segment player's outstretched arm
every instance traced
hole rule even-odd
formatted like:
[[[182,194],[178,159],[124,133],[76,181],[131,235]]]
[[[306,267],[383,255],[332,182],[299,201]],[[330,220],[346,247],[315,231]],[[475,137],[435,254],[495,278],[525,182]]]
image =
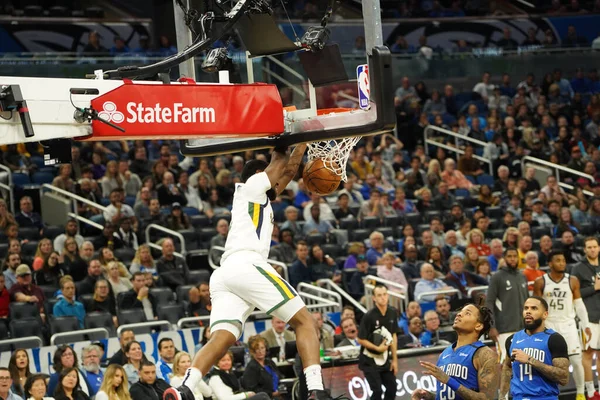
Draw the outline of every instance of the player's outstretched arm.
[[[307,144],[298,144],[293,150],[289,157],[289,158],[281,176],[278,180],[275,189],[278,194],[282,192],[293,178],[296,174],[302,161],[305,152],[307,148]]]
[[[478,371],[478,381],[479,391],[473,391],[461,385],[457,392],[464,400],[481,400],[492,399],[496,396],[498,388],[498,354],[488,347],[482,347],[476,352],[474,360],[474,364]]]
[[[534,281],[533,290],[533,295],[536,296],[543,296],[544,282],[543,277],[539,277]]]
[[[512,377],[512,363],[510,357],[511,356],[507,356],[502,366],[500,385],[499,400],[506,400],[510,389],[510,384]]]

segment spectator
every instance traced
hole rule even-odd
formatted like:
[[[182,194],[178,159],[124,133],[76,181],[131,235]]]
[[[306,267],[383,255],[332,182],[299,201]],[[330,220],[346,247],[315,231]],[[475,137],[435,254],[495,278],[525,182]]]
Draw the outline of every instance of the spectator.
[[[31,375],[30,360],[27,351],[24,349],[16,349],[11,356],[8,365],[8,370],[10,374],[10,380],[12,381],[12,385],[10,385],[10,390],[16,395],[20,397],[24,397],[24,385],[26,381]],[[4,381],[7,381],[5,377]]]
[[[120,349],[111,357],[109,361],[109,365],[115,364],[123,366],[127,363],[127,358],[125,354],[125,350],[127,345],[135,340],[135,335],[133,330],[127,328],[122,330],[119,339]]]
[[[156,374],[157,378],[162,379],[167,383],[170,383],[169,379],[173,371],[173,363],[176,352],[176,349],[173,340],[169,338],[162,338],[158,344],[158,350],[160,358],[156,364]]]
[[[87,263],[80,255],[81,252],[78,247],[76,240],[73,238],[67,238],[64,245],[62,253],[59,257],[62,257],[62,267],[65,274],[71,275],[71,276],[75,282],[81,281],[86,275],[87,267]]]
[[[124,40],[124,39],[119,36],[115,36],[113,40],[114,46],[110,49],[110,53],[112,56],[116,56],[122,54],[129,53],[129,49]]]
[[[295,248],[293,232],[289,229],[280,229],[279,238],[279,243],[271,248],[269,258],[286,264],[290,264],[294,261],[295,257]]]
[[[307,219],[303,229],[303,234],[308,235],[314,233],[328,234],[333,228],[330,222],[321,218],[321,207],[317,204],[313,204],[310,209],[311,214],[309,218]]]
[[[475,248],[480,256],[488,256],[491,254],[491,250],[489,246],[483,242],[485,237],[483,233],[480,229],[475,228],[471,230],[467,236],[467,248]]]
[[[575,26],[569,24],[568,28],[567,35],[563,41],[563,45],[566,47],[585,47],[589,46],[588,39],[583,36],[578,35]]]
[[[111,286],[113,294],[116,300],[121,293],[125,293],[132,289],[130,278],[122,277],[120,274],[120,270],[119,263],[114,261],[108,262],[106,275],[108,282]]]
[[[549,235],[545,235],[541,237],[539,246],[540,248],[537,253],[540,266],[548,266],[548,257],[552,249],[552,244],[553,246],[552,240]]]
[[[457,233],[453,230],[447,230],[444,236],[445,240],[444,245],[442,248],[443,256],[446,259],[453,255],[458,255],[464,258],[466,249],[462,246],[459,246],[457,240]]]
[[[384,211],[381,202],[381,192],[377,189],[372,189],[370,192],[369,200],[363,203],[358,214],[358,219],[361,220],[367,217],[374,217],[381,221],[384,215]]]
[[[82,303],[75,300],[75,284],[70,276],[64,276],[60,281],[60,286],[62,297],[53,307],[53,314],[55,317],[68,316],[75,316],[78,320],[80,329],[84,329],[85,309]]]
[[[322,313],[318,311],[312,311],[312,316],[316,323],[320,338],[321,348],[326,351],[331,350],[334,346],[334,340],[332,334],[328,330],[323,328],[324,322]]]
[[[108,223],[114,224],[118,224],[122,217],[132,218],[133,221],[135,221],[135,214],[132,208],[128,205],[123,203],[123,189],[113,189],[110,193],[110,205],[106,209],[103,214],[104,220]]]
[[[308,264],[311,271],[311,278],[313,282],[315,282],[321,279],[334,279],[334,281],[341,281],[341,277],[337,269],[337,265],[335,261],[331,256],[324,254],[324,253],[320,245],[315,244],[311,246],[309,253]]]
[[[189,294],[189,299],[188,312],[190,316],[209,316],[211,309],[211,303],[209,285],[207,282],[202,282],[196,287],[190,289]]]
[[[52,182],[52,186],[56,187],[63,190],[74,193],[75,191],[75,184],[71,177],[72,170],[70,164],[63,164],[59,166],[59,172]]]
[[[435,305],[435,311],[437,312],[440,322],[440,327],[452,327],[456,313],[451,311],[450,303],[447,298],[441,297],[436,300]]]
[[[409,245],[405,247],[404,258],[404,263],[400,266],[406,278],[411,280],[416,279],[420,277],[420,270],[422,262],[418,260],[418,255],[417,248],[413,245]]]
[[[98,259],[94,259],[89,262],[88,269],[87,268],[88,274],[82,281],[78,283],[77,291],[80,296],[87,294],[93,294],[96,283],[96,281],[102,277],[103,270],[100,262]],[[110,290],[112,296],[112,287]]]
[[[140,367],[139,380],[131,386],[130,392],[132,400],[146,400],[150,399],[155,400],[155,399],[159,400],[163,398],[163,392],[171,386],[162,379],[158,378],[157,379],[156,366],[148,360],[141,360]]]
[[[417,212],[417,209],[415,205],[412,201],[406,199],[406,194],[403,188],[397,188],[395,192],[395,199],[391,206],[400,214],[403,214]]]
[[[583,258],[583,256],[577,248],[576,249],[574,234],[569,230],[567,230],[562,233],[561,240],[562,250],[565,255],[565,257],[567,264],[574,264],[580,262]]]
[[[96,55],[101,55],[109,51],[100,44],[100,37],[97,31],[91,31],[88,35],[88,43],[83,49],[83,54]]]
[[[409,288],[408,283],[404,274],[401,268],[394,267],[394,263],[396,258],[394,254],[388,251],[381,256],[381,265],[378,265],[377,270],[377,274],[380,278],[394,282],[403,286],[405,291]]]
[[[267,356],[267,351],[266,340],[258,334],[249,338],[249,350],[252,358],[246,366],[242,379],[242,386],[256,393],[265,393],[271,397],[276,398],[280,396],[278,389],[282,376],[274,363]]]
[[[170,384],[174,387],[179,387],[183,383],[187,369],[191,366],[191,358],[190,354],[182,351],[180,351],[174,356],[173,365],[173,373],[170,378]],[[214,396],[212,389],[204,380],[199,380],[199,381],[193,392],[195,400],[204,400],[205,397],[209,398]]]
[[[25,398],[32,400],[49,400],[53,398],[44,397],[47,391],[46,376],[45,374],[32,374],[27,380],[24,386],[24,390]],[[16,399],[16,396],[11,397],[11,394],[5,395],[1,389],[0,392],[0,396],[4,399]],[[1,372],[0,373],[0,378],[3,378]],[[0,379],[1,382],[4,379]],[[2,383],[0,383],[1,388]]]
[[[398,338],[398,348],[402,349],[422,347],[421,339],[423,334],[423,324],[421,318],[416,316],[409,321],[408,330],[406,333]]]
[[[488,262],[490,263],[490,267],[492,272],[496,272],[498,268],[499,263],[503,256],[503,250],[502,241],[499,239],[493,239],[490,243],[490,254],[487,258]]]
[[[298,222],[297,223],[298,217],[298,209],[293,206],[289,206],[285,208],[284,213],[286,219],[280,227],[280,234],[284,230],[289,230],[293,232],[294,237],[299,238],[303,236],[302,228]]]
[[[476,84],[473,89],[473,92],[480,94],[484,101],[487,103],[488,98],[492,93],[494,86],[490,82],[490,73],[485,71],[482,77],[482,81]]]
[[[138,341],[134,340],[125,345],[124,354],[127,359],[127,363],[123,367],[126,373],[127,379],[129,384],[132,385],[136,383],[140,380],[140,372],[142,364],[145,359],[142,349],[141,345]],[[156,373],[154,370],[154,374]]]
[[[357,258],[357,264],[356,266],[357,270],[352,276],[350,280],[349,287],[349,293],[356,299],[362,299],[365,293],[364,286],[363,278],[368,275],[369,263],[364,255],[358,255]]]
[[[189,269],[185,260],[175,256],[175,247],[172,239],[167,238],[162,241],[162,256],[156,263],[157,270],[160,277],[164,284],[175,290],[177,286],[185,284],[189,273]]]
[[[532,248],[533,242],[531,236],[527,235],[523,235],[520,240],[518,244],[518,258],[519,256],[518,269],[522,269],[526,268],[527,263],[526,262],[526,255]]]
[[[116,328],[118,325],[116,310],[116,302],[114,296],[110,296],[109,283],[103,279],[98,279],[95,284],[94,293],[91,301],[86,303],[86,313],[97,312],[104,312],[109,313],[112,317],[113,322]]]
[[[342,319],[340,323],[344,338],[334,347],[338,347],[351,346],[360,347],[360,343],[358,341],[358,330],[356,322],[353,317],[347,317]]]
[[[38,305],[42,321],[45,321],[44,305],[45,299],[44,293],[39,286],[32,284],[32,277],[30,268],[26,264],[22,264],[16,269],[15,273],[17,278],[17,283],[11,286],[9,291],[11,302],[34,303]]]
[[[100,389],[104,378],[104,373],[100,367],[100,361],[102,353],[101,348],[97,345],[92,344],[92,345],[85,347],[82,351],[82,356],[83,360],[82,367],[83,371],[82,371],[89,386],[91,396],[95,396]]]
[[[455,169],[455,161],[449,158],[444,161],[444,170],[441,174],[441,177],[444,182],[446,182],[451,190],[458,189],[471,189],[473,185],[460,171]]]
[[[40,214],[34,211],[33,210],[33,202],[30,196],[25,196],[20,199],[20,211],[15,216],[16,223],[22,228],[27,227],[36,227],[39,231],[40,235],[43,235],[44,225]]]
[[[539,269],[538,257],[536,252],[530,251],[525,254],[526,266],[523,271],[523,275],[525,276],[528,283],[528,290],[533,291],[533,283],[537,278],[545,274],[545,272]],[[529,282],[532,282],[530,285]]]
[[[209,376],[209,385],[213,392],[214,396],[212,397],[218,400],[223,400],[227,399],[236,400],[251,398],[256,394],[251,391],[242,391],[242,387],[236,375],[232,370],[233,364],[233,354],[229,350],[218,362],[213,371]]]
[[[483,171],[481,167],[481,163],[476,159],[473,156],[474,151],[472,146],[467,146],[465,149],[464,154],[459,158],[458,163],[458,170],[463,174],[469,176],[477,176],[483,174]]]
[[[290,283],[292,287],[297,288],[298,284],[302,282],[308,283],[312,282],[312,278],[310,269],[308,266],[308,247],[306,242],[300,241],[296,244],[296,255],[297,259],[292,264],[289,269],[289,273]]]
[[[181,193],[179,189],[175,184],[174,177],[171,172],[165,172],[162,177],[162,184],[157,188],[158,198],[159,202],[162,207],[170,207],[174,203],[178,203],[184,206],[187,204],[187,198]]]
[[[465,271],[463,259],[459,256],[451,256],[449,260],[450,267],[450,271],[444,280],[449,286],[459,290],[459,297],[464,298],[469,298],[468,290],[470,287],[481,286],[487,286],[488,282],[484,279],[468,271]]]
[[[90,393],[87,381],[79,369],[79,365],[77,355],[69,345],[61,345],[55,350],[53,357],[53,368],[55,372],[50,375],[48,386],[48,392],[56,394],[58,392],[58,388],[65,372],[74,370],[78,381],[78,389],[81,389],[87,396]]]
[[[49,256],[52,254],[53,250],[52,242],[46,238],[42,238],[38,243],[32,266],[33,270],[37,271],[41,269]]]
[[[128,383],[125,378],[126,374],[121,365],[113,364],[108,366],[104,374],[104,378],[101,386],[95,397],[95,400],[110,400],[114,399],[125,400],[131,400],[128,388]]]
[[[430,346],[437,345],[440,340],[439,334],[440,320],[435,310],[430,310],[425,313],[423,318],[425,325],[424,330],[420,338],[421,344],[424,346]]]
[[[17,282],[17,276],[16,272],[17,268],[21,265],[21,257],[19,253],[9,253],[6,260],[4,264],[4,268],[7,268],[3,271],[3,275],[5,279],[5,285],[7,290],[10,290]]]
[[[398,88],[395,93],[395,98],[394,100],[396,108],[405,111],[411,106],[412,102],[416,100],[416,92],[414,88],[410,83],[409,77],[403,77],[401,83],[401,87]]]
[[[440,295],[428,294],[421,296],[422,293],[427,293],[449,289],[449,286],[439,279],[435,278],[435,269],[430,263],[424,263],[421,267],[421,279],[417,283],[415,287],[414,294],[415,299],[421,304],[434,302]]]
[[[518,46],[518,44],[511,36],[511,30],[508,28],[504,28],[503,31],[503,38],[501,39],[497,42],[497,46],[506,50],[516,50]]]
[[[139,272],[150,272],[157,281],[158,278],[158,274],[155,261],[152,256],[149,245],[144,244],[139,246],[129,269],[131,273]]]
[[[153,295],[149,292],[147,287],[145,284],[145,279],[144,274],[140,272],[133,273],[132,282],[132,289],[129,291],[124,293],[120,301],[119,308],[124,309],[131,309],[138,308],[143,311],[147,320],[150,321],[157,319],[157,304]]]
[[[61,372],[56,389],[54,393],[55,400],[88,400],[90,399],[89,395],[82,390],[82,384],[80,376],[80,373],[77,368],[65,368]]]

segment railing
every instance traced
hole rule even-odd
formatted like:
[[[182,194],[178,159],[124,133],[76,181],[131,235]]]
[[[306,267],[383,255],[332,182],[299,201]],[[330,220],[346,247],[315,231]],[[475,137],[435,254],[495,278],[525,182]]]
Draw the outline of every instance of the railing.
[[[94,328],[90,329],[86,329],[69,332],[57,333],[51,336],[50,341],[51,345],[71,343],[68,341],[62,341],[61,339],[72,337],[79,337],[83,335],[102,334],[100,335],[104,336],[99,339],[94,336],[94,340],[107,339],[109,338],[109,333],[107,329],[103,328]]]
[[[525,172],[527,167],[532,167],[537,169],[541,169],[538,166],[526,163],[527,161],[547,167],[554,169],[554,173],[557,180],[559,186],[570,190],[574,190],[574,186],[560,181],[560,171],[585,178],[590,180],[590,182],[594,182],[595,178],[591,175],[563,166],[556,164],[537,158],[529,156],[524,156],[521,163],[522,173],[525,177]],[[594,195],[592,191],[583,190],[583,193],[588,196],[593,197]]]
[[[43,342],[42,339],[36,336],[26,336],[28,337],[17,338],[13,338],[4,340],[0,340],[0,348],[3,348],[5,346],[11,346],[11,348],[15,348],[24,347],[24,345],[16,346],[17,344],[22,343],[37,342],[37,345],[31,346],[26,348],[38,348],[43,346]]]
[[[212,257],[216,252],[220,252],[222,254],[225,250],[225,248],[221,246],[213,246],[209,249],[208,256],[208,261],[211,268],[215,270],[221,266],[214,262]],[[271,259],[266,259],[267,263],[278,266],[282,269],[282,276],[285,280],[289,282],[289,276],[288,267],[285,263]]]
[[[5,171],[7,174],[8,180],[8,184],[6,184],[2,182],[0,182],[0,188],[7,190],[9,194],[9,206],[10,210],[13,215],[15,214],[14,193],[13,187],[12,172],[8,167],[2,164],[0,164],[0,170]]]
[[[133,330],[135,334],[136,328],[157,327],[166,327],[168,331],[172,330],[172,325],[169,321],[163,320],[155,320],[157,321],[152,321],[137,323],[128,324],[120,325],[117,330],[117,336],[120,336],[123,330]]]
[[[424,133],[425,153],[429,155],[429,145],[440,147],[446,150],[459,154],[464,154],[464,151],[459,148],[459,142],[460,140],[469,142],[485,148],[488,143],[467,136],[458,134],[449,130],[430,125],[425,128]],[[446,145],[446,144],[438,142],[428,137],[430,131],[435,131],[450,136],[454,137],[455,147]],[[488,165],[489,172],[490,176],[494,174],[492,161],[480,156],[473,154],[473,158],[474,158]]]
[[[78,207],[77,202],[80,202],[99,210],[104,213],[107,209],[107,207],[84,198],[77,195],[68,191],[61,189],[49,184],[42,184],[40,188],[40,198],[42,198],[44,189],[47,189],[51,191],[59,194],[68,198],[72,201],[73,212],[67,214],[69,217],[85,223],[98,229],[102,230],[104,227],[100,224],[87,218],[80,216],[77,211]]]
[[[329,304],[331,306],[326,308],[325,312],[341,312],[343,306],[342,299],[340,294],[327,289],[321,288],[321,287],[301,282],[297,288],[298,293],[304,301],[306,305],[313,304],[320,304],[325,305]]]
[[[367,275],[363,280],[365,287],[365,296],[366,306],[369,310],[374,307],[372,297],[375,286],[372,282],[376,282],[384,284],[388,289],[388,293],[390,297],[390,304],[401,312],[405,311],[408,299],[406,295],[407,289],[404,285],[372,275]]]
[[[476,287],[472,287],[468,288],[467,292],[467,296],[470,297],[472,296],[473,292],[483,291],[487,291],[489,287],[490,286],[474,286]]]
[[[424,297],[427,296],[433,296],[446,295],[446,294],[450,295],[460,294],[460,291],[457,289],[442,289],[444,290],[430,291],[421,293],[417,296],[415,300],[419,302],[421,302]]]
[[[166,233],[175,237],[180,241],[181,245],[181,253],[177,252],[173,252],[175,256],[185,259],[186,251],[186,245],[185,240],[182,234],[176,231],[169,229],[157,224],[149,224],[145,230],[145,234],[146,244],[150,247],[158,250],[162,250],[161,246],[151,241],[150,232],[152,229],[157,230]]]
[[[321,279],[317,281],[317,285],[325,288],[331,291],[338,293],[358,310],[363,313],[367,313],[367,310],[361,303],[357,301],[345,291],[336,284],[333,280],[329,279]]]

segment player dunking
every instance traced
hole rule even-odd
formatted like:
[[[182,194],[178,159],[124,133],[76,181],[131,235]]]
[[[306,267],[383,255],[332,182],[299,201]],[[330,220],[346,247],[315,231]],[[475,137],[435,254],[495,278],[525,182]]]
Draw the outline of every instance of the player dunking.
[[[289,323],[295,329],[298,349],[304,368],[310,399],[332,399],[323,389],[319,352],[320,347],[315,321],[296,292],[267,262],[273,227],[273,213],[270,203],[279,192],[283,190],[295,175],[307,146],[300,143],[289,156],[285,149],[275,149],[272,154],[270,164],[260,160],[252,160],[246,163],[241,175],[241,182],[235,185],[230,229],[221,261],[221,267],[213,273],[210,280],[212,307],[210,318],[211,336],[209,342],[196,354],[191,368],[187,369],[182,386],[165,390],[164,400],[194,400],[193,390],[198,382],[235,342],[241,336],[246,319],[256,307]]]
[[[542,297],[549,303],[548,317],[546,321],[546,327],[560,333],[567,343],[569,359],[573,368],[573,376],[576,384],[577,394],[576,400],[586,400],[584,390],[584,372],[581,353],[581,343],[575,320],[575,315],[579,318],[582,328],[589,340],[592,334],[588,324],[588,313],[581,297],[579,280],[566,272],[566,262],[564,253],[557,251],[552,251],[548,256],[550,273],[537,278],[534,284],[534,295]]]
[[[487,334],[493,322],[492,312],[487,307],[468,304],[462,308],[455,318],[453,326],[458,336],[457,342],[448,347],[443,351],[438,359],[437,366],[428,362],[421,361],[421,365],[425,368],[425,373],[434,376],[437,380],[437,395],[422,389],[415,390],[412,394],[412,400],[452,400],[456,399],[483,400],[495,398],[498,386],[498,356],[496,352],[479,341],[480,336]]]
[[[567,344],[562,336],[558,333],[546,328],[545,321],[548,316],[548,303],[542,297],[532,296],[525,301],[522,312],[525,329],[517,332],[509,337],[506,342],[507,356],[504,361],[502,369],[499,399],[505,400],[509,392],[515,400],[557,400],[559,393],[558,385],[566,385],[569,380],[569,364]]]

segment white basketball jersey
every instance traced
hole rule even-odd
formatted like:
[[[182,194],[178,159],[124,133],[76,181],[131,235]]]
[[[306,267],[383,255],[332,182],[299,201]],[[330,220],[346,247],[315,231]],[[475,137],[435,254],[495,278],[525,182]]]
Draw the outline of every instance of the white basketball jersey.
[[[273,213],[271,205],[266,193],[271,187],[270,181],[265,171],[254,175],[248,179],[246,183],[236,183],[233,197],[232,216],[221,264],[232,253],[243,250],[257,252],[266,260],[269,253],[273,228]]]
[[[555,282],[550,278],[550,274],[543,275],[544,283],[543,297],[545,298],[549,306],[547,321],[554,324],[574,322],[576,314],[575,315],[573,300],[573,295],[570,284],[570,275],[566,272],[563,277],[559,282]]]

